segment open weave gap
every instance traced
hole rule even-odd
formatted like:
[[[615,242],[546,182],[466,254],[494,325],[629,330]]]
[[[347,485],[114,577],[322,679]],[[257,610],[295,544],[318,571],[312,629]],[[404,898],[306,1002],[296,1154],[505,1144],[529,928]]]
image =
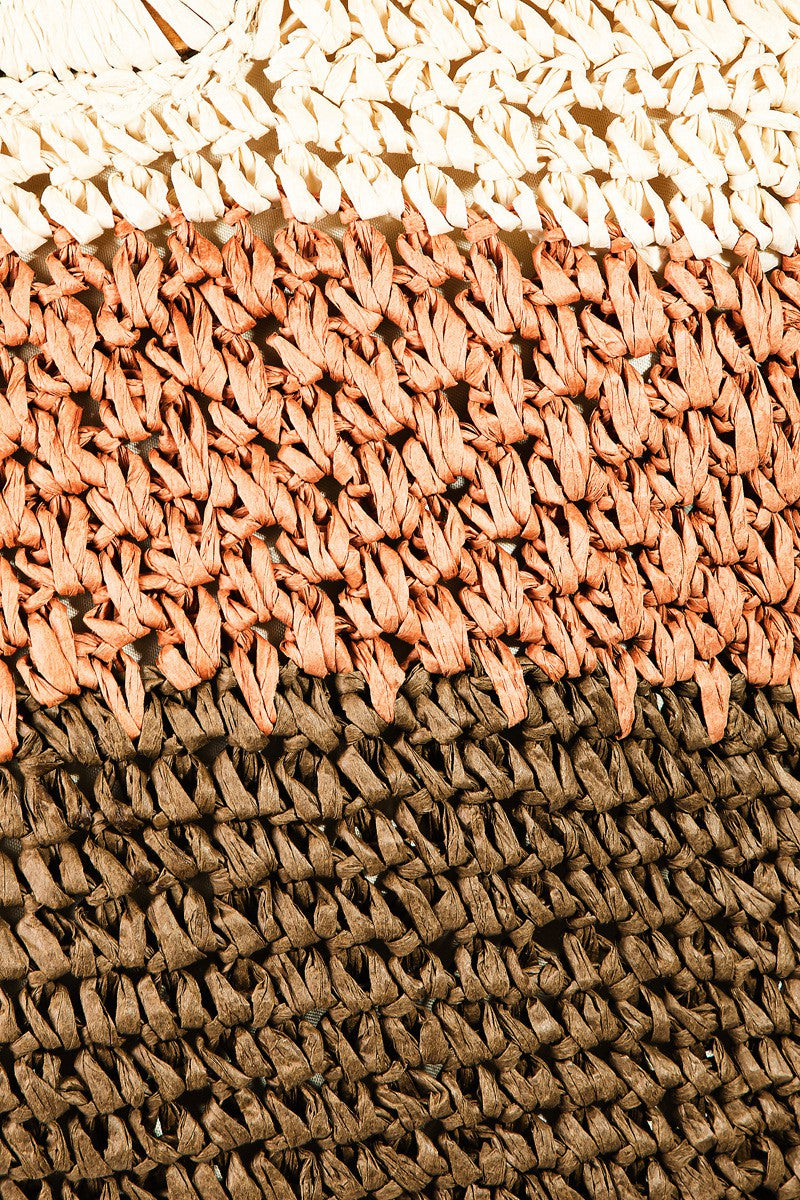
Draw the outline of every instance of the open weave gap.
[[[212,680],[183,693],[149,669],[142,732],[133,742],[100,697],[87,692],[47,710],[20,690],[21,746],[11,766],[0,769],[0,1182],[2,1200],[214,1200],[428,1196],[574,1200],[797,1198],[800,988],[798,723],[788,688],[755,689],[737,675],[724,739],[710,745],[694,684],[637,689],[633,730],[623,739],[609,686],[601,675],[553,685],[537,667],[526,670],[527,719],[512,729],[482,676],[435,677],[417,667],[403,684],[392,724],[372,709],[363,677],[346,673],[321,681],[285,667],[276,686],[276,726],[268,738],[256,729],[230,667],[224,662]]]
[[[22,253],[48,240],[50,219],[66,226],[82,241],[92,240],[120,215],[150,229],[164,222],[176,201],[192,219],[219,218],[229,202],[257,212],[286,198],[295,217],[313,222],[350,204],[363,219],[400,214],[407,203],[419,208],[433,233],[467,226],[470,203],[504,227],[539,231],[554,218],[576,244],[608,245],[608,217],[639,245],[668,244],[673,221],[700,257],[734,245],[743,230],[780,252],[792,252],[798,239],[798,11],[790,0],[724,4],[705,0],[597,2],[586,0],[415,0],[401,4],[380,0],[234,0],[161,0],[150,5],[163,19],[161,31],[138,1],[52,0],[47,5],[5,0],[5,33],[0,46],[0,118],[0,231]],[[180,58],[173,33],[196,53]]]
[[[175,687],[190,687],[213,675],[227,652],[259,729],[272,729],[277,666],[288,659],[315,676],[357,668],[365,673],[376,710],[389,720],[404,673],[416,662],[448,676],[480,663],[512,723],[526,716],[520,654],[554,678],[606,670],[627,733],[638,678],[657,685],[695,679],[712,738],[724,733],[731,668],[755,683],[800,686],[796,648],[799,542],[798,259],[764,274],[752,238],[742,239],[735,269],[692,258],[686,241],[674,243],[663,276],[657,279],[621,236],[599,262],[553,229],[521,264],[489,221],[473,221],[465,254],[449,236],[429,237],[419,214],[407,213],[394,250],[377,228],[355,221],[336,239],[319,229],[289,222],[266,244],[235,209],[222,250],[176,213],[164,258],[145,236],[122,224],[111,268],[61,232],[44,280],[6,248],[1,260],[0,508],[0,751],[6,759],[16,746],[13,671],[44,705],[98,686],[132,737],[141,730],[144,697],[137,659],[152,654]],[[648,356],[647,379],[633,364]]]

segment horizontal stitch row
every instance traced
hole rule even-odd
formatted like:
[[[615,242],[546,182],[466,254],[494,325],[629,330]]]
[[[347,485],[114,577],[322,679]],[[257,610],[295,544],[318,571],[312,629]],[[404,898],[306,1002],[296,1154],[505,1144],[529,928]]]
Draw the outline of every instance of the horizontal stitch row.
[[[271,250],[233,210],[230,239],[219,250],[176,213],[166,264],[144,236],[123,224],[111,269],[63,235],[46,284],[9,251],[0,268],[2,462],[0,477],[0,649],[41,703],[52,704],[98,685],[130,731],[142,726],[140,669],[126,650],[145,637],[157,639],[159,666],[177,687],[191,687],[212,676],[228,651],[260,729],[272,728],[279,654],[265,633],[271,620],[286,627],[279,653],[316,676],[357,668],[367,675],[375,708],[389,720],[403,675],[414,661],[444,675],[466,670],[477,655],[514,722],[525,716],[520,650],[554,678],[607,670],[627,733],[637,678],[658,685],[696,679],[714,738],[726,728],[729,663],[757,684],[800,684],[797,658],[799,563],[798,259],[764,275],[752,237],[742,239],[735,269],[692,258],[686,242],[675,244],[661,281],[619,236],[599,264],[555,229],[522,265],[489,221],[473,221],[466,254],[447,236],[430,237],[419,215],[409,212],[394,253],[378,229],[356,221],[345,229],[341,247],[322,231],[292,222],[277,233]],[[1,715],[6,758],[14,746],[13,678],[3,666]],[[632,360],[655,356],[645,379]]]
[[[362,219],[401,214],[405,202],[419,207],[434,234],[466,226],[469,202],[503,226],[541,232],[543,220],[556,219],[576,244],[607,245],[607,219],[640,246],[669,243],[673,222],[700,257],[734,246],[741,231],[752,232],[763,246],[788,254],[798,241],[799,213],[797,17],[789,5],[773,2],[594,3],[589,0],[486,0],[476,3],[416,0],[412,4],[295,0],[287,15],[276,0],[241,0],[231,5],[196,0],[193,17],[181,0],[165,3],[164,18],[190,17],[184,36],[199,51],[182,61],[144,12],[140,27],[118,4],[105,5],[101,33],[76,40],[67,3],[56,0],[43,30],[33,7],[15,0],[0,66],[10,78],[1,80],[0,232],[23,254],[49,240],[51,219],[86,243],[114,225],[115,213],[145,228],[165,223],[172,201],[197,221],[221,216],[228,201],[258,213],[283,198],[296,218],[311,222],[351,204]],[[42,174],[50,179],[40,198],[37,189]]]
[[[434,678],[418,667],[403,684],[395,721],[386,725],[370,706],[363,679],[351,673],[322,682],[286,667],[276,687],[278,721],[268,738],[255,729],[227,664],[211,681],[182,694],[148,669],[142,733],[133,743],[104,702],[87,692],[47,711],[20,690],[22,741],[13,772],[0,769],[0,1164],[4,1200],[92,1197],[365,1196],[391,1200],[431,1188],[441,1197],[529,1195],[539,1200],[677,1197],[692,1188],[714,1197],[791,1192],[796,1151],[798,1044],[798,724],[789,688],[757,690],[732,677],[731,717],[722,745],[711,748],[692,685],[637,691],[634,730],[623,738],[605,677],[552,685],[538,668],[526,669],[527,717],[513,732],[482,675]]]

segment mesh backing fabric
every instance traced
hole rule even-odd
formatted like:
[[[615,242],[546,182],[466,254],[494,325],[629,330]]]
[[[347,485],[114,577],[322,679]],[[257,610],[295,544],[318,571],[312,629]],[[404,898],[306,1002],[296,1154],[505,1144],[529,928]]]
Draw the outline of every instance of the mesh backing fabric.
[[[798,723],[789,689],[755,689],[736,676],[725,738],[712,747],[699,711],[696,685],[637,690],[634,729],[624,738],[604,676],[554,684],[526,663],[527,718],[511,729],[484,675],[436,678],[417,667],[402,686],[393,723],[378,719],[358,673],[316,680],[289,666],[280,673],[275,730],[267,738],[254,725],[227,664],[212,681],[180,694],[148,668],[144,728],[133,742],[100,699],[87,692],[48,711],[20,691],[20,752],[0,773],[0,1195],[6,1200],[248,1198],[399,1196],[581,1198],[797,1196],[800,986]]]

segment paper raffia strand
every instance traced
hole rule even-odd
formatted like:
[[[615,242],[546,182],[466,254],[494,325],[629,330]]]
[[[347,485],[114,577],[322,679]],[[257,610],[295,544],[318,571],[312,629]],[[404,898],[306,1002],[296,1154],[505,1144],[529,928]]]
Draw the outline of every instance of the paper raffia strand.
[[[336,0],[162,0],[156,4],[5,0],[0,54],[0,230],[19,253],[29,254],[49,238],[51,220],[86,242],[112,226],[116,213],[147,229],[162,223],[175,199],[189,219],[216,220],[228,201],[257,212],[283,196],[297,218],[314,221],[347,203],[364,219],[398,215],[409,202],[424,215],[433,234],[466,225],[466,201],[505,229],[541,230],[543,220],[555,219],[575,245],[606,246],[609,220],[637,245],[665,244],[683,232],[700,258],[734,246],[742,231],[752,232],[761,248],[790,253],[800,230],[797,95],[800,84],[800,9],[794,0],[680,0],[676,3],[494,0],[473,4],[436,0],[355,0],[346,7]]]
[[[521,263],[490,220],[469,213],[468,254],[411,211],[393,245],[373,225],[353,220],[338,241],[320,229],[290,221],[267,244],[234,209],[221,249],[175,212],[165,260],[147,237],[121,222],[110,268],[60,230],[44,282],[10,250],[0,256],[0,545],[0,634],[4,654],[37,703],[49,706],[98,687],[131,737],[139,728],[142,682],[132,654],[149,642],[168,683],[182,691],[215,677],[226,654],[259,729],[271,730],[278,665],[289,661],[314,678],[358,670],[380,719],[391,720],[400,686],[414,665],[450,677],[480,663],[512,725],[525,717],[524,661],[556,680],[605,671],[625,735],[632,727],[638,685],[697,684],[710,736],[717,741],[726,730],[732,666],[756,686],[790,686],[800,700],[800,407],[796,394],[800,338],[800,258],[788,257],[769,275],[761,267],[753,235],[742,235],[732,267],[693,257],[687,238],[673,244],[660,282],[626,240],[618,236],[600,262],[553,229]],[[0,676],[1,758],[15,745],[14,678],[5,665]]]
[[[621,4],[339,0],[0,0],[0,636],[0,1200],[800,1200],[800,255],[797,251],[798,6],[744,0]]]

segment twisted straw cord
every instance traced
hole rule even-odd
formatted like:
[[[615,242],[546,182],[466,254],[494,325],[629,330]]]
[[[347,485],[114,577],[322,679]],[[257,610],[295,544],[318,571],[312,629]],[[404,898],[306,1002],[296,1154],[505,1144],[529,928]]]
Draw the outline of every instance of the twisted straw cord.
[[[87,243],[114,224],[115,213],[146,229],[166,221],[173,200],[194,220],[220,218],[227,201],[257,213],[283,198],[296,218],[313,222],[350,204],[363,219],[400,214],[407,203],[419,208],[433,234],[466,226],[469,205],[505,227],[541,231],[543,221],[556,220],[576,245],[608,246],[608,219],[637,245],[668,244],[674,222],[700,258],[733,247],[744,230],[780,253],[791,253],[798,239],[798,16],[789,0],[679,1],[501,0],[415,0],[406,8],[387,0],[292,0],[287,16],[277,0],[237,0],[231,7],[206,0],[215,37],[187,36],[200,50],[183,62],[152,26],[151,45],[142,49],[120,26],[130,18],[118,4],[103,5],[97,38],[74,40],[57,1],[52,33],[54,61],[71,54],[80,73],[47,74],[9,38],[0,43],[0,64],[12,78],[0,81],[0,231],[20,253],[29,253],[49,238],[49,217]],[[29,181],[50,176],[40,201]],[[118,66],[139,53],[136,71]]]
[[[356,220],[338,243],[320,230],[290,222],[268,247],[235,210],[221,251],[175,212],[167,263],[143,235],[122,224],[111,270],[63,235],[44,284],[9,250],[2,259],[0,396],[0,648],[40,703],[53,704],[97,686],[131,735],[142,728],[142,683],[129,649],[155,641],[159,665],[174,687],[192,687],[214,675],[226,650],[260,729],[272,729],[279,657],[318,677],[355,668],[365,672],[375,710],[389,720],[405,673],[413,662],[450,676],[480,661],[512,722],[526,715],[520,653],[555,679],[606,669],[627,733],[638,679],[658,685],[696,679],[713,738],[725,732],[731,664],[754,683],[799,686],[797,614],[799,560],[798,260],[764,275],[751,237],[742,239],[736,268],[694,259],[686,242],[675,243],[660,283],[622,237],[599,264],[553,229],[524,269],[490,222],[473,221],[467,254],[410,212],[393,254],[380,231]],[[13,675],[0,671],[0,718],[6,759],[15,747]],[[645,379],[634,363],[643,355],[655,356]]]

